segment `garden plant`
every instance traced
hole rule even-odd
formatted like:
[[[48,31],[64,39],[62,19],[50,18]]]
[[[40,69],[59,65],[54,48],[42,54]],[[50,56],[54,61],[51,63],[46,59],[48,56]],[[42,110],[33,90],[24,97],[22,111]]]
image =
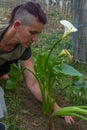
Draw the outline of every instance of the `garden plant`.
[[[35,72],[31,71],[29,68],[25,68],[24,71],[26,69],[32,73],[35,77],[37,80],[39,84],[42,96],[42,110],[44,114],[49,115],[50,115],[49,124],[49,130],[54,130],[54,121],[55,117],[60,116],[66,116],[68,115],[75,116],[84,120],[87,121],[87,118],[83,115],[87,114],[86,106],[73,106],[60,108],[60,109],[54,112],[53,111],[54,102],[56,101],[57,96],[53,97],[53,91],[55,87],[58,87],[58,85],[61,85],[61,80],[65,77],[70,77],[70,80],[72,80],[72,84],[78,80],[82,77],[83,77],[83,75],[73,67],[66,62],[68,61],[64,59],[68,59],[71,60],[72,58],[71,54],[65,49],[60,52],[61,53],[52,54],[53,50],[55,50],[58,44],[62,42],[67,36],[73,32],[79,31],[71,24],[71,23],[65,20],[61,20],[60,23],[65,26],[65,31],[63,35],[59,37],[58,38],[53,44],[50,50],[41,52],[39,53],[35,62]],[[18,74],[18,75],[14,73],[12,75],[10,71],[9,76],[9,78],[7,82],[7,88],[11,88],[10,89],[16,85],[19,80],[20,82],[22,72],[20,66],[17,68],[16,64],[15,66],[14,64],[12,68],[17,70]]]

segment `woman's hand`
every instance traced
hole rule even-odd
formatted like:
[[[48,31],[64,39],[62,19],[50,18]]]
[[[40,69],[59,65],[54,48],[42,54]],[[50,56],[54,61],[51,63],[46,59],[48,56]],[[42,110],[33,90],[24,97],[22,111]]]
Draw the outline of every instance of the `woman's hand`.
[[[74,119],[70,116],[64,116],[66,117],[62,117],[64,118],[66,123],[70,123],[68,124],[74,123]]]
[[[74,123],[74,119],[70,116],[62,116],[63,119],[64,117],[65,122],[69,124]],[[55,111],[61,108],[56,102],[54,105],[54,111]]]

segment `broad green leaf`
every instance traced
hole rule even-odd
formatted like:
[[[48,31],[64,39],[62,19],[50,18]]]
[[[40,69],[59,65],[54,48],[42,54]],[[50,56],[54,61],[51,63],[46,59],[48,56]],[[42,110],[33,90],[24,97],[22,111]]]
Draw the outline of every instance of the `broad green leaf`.
[[[48,54],[47,52],[43,52],[39,54],[36,61],[35,66],[35,71],[38,73],[42,74],[46,71],[44,71],[45,64]]]
[[[84,88],[87,92],[87,84],[83,81],[79,80],[75,82],[75,87],[77,87],[79,89]]]
[[[84,76],[82,74],[73,67],[67,64],[63,63],[61,67],[62,71],[60,72],[66,75],[76,76],[80,77]]]
[[[13,65],[12,63],[11,68],[8,74],[10,76],[8,77],[14,80],[18,80],[22,74],[22,72],[18,65],[14,64]]]
[[[12,89],[16,87],[17,84],[18,83],[12,80],[8,79],[7,83],[6,84],[6,89]]]
[[[79,77],[82,77],[83,75],[73,67],[65,63],[63,63],[59,66],[57,66],[57,65],[53,67],[53,69],[54,73],[58,76],[70,76],[77,77],[75,76]]]
[[[9,77],[6,83],[6,88],[8,89],[12,89],[16,87],[18,83],[21,79],[22,75],[22,71],[20,67],[18,65],[14,64],[13,65],[12,63],[11,68],[8,74],[9,76]]]

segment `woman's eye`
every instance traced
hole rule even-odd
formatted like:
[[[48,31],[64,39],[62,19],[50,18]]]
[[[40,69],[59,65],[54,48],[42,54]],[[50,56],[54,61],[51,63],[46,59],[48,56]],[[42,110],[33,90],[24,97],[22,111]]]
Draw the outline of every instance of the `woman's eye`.
[[[38,32],[33,31],[29,31],[30,34],[33,35],[37,34]]]

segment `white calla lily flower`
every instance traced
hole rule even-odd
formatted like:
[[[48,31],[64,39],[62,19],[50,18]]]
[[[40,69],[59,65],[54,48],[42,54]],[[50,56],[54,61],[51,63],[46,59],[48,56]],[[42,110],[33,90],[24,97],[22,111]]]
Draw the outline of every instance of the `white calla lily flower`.
[[[77,28],[74,27],[73,24],[66,20],[61,20],[60,23],[64,26],[65,30],[63,37],[65,37],[70,33],[78,31]]]

